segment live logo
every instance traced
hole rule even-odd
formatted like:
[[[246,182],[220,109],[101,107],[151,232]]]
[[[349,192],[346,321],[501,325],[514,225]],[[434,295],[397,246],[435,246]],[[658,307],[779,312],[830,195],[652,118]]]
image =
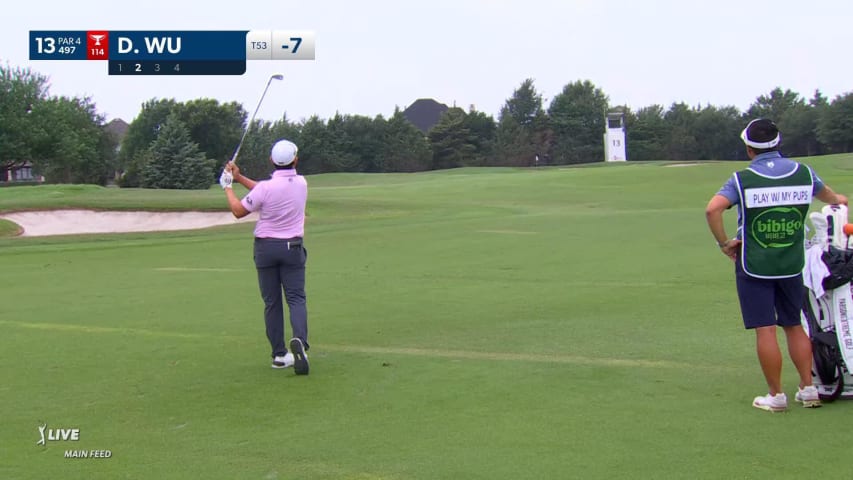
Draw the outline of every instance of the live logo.
[[[108,36],[109,32],[107,31],[87,31],[87,60],[108,60],[109,56]]]

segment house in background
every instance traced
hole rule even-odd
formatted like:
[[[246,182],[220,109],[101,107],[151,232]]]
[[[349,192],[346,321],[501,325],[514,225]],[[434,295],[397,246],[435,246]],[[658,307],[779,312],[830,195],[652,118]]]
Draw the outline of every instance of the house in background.
[[[25,182],[29,183],[36,182],[42,182],[44,181],[43,177],[33,175],[31,162],[27,161],[22,164],[15,164],[5,167],[0,167],[0,182]]]
[[[109,133],[113,136],[117,143],[117,150],[120,149],[120,145],[123,139],[126,135],[129,128],[129,124],[123,120],[119,118],[120,119],[114,119],[107,123],[104,128]]]
[[[43,183],[45,177],[33,174],[32,162],[26,161],[22,163],[18,162],[10,162],[6,165],[0,165],[0,183]],[[127,133],[129,126],[126,122],[121,119],[114,119],[106,124],[104,128],[114,139],[116,143],[116,153],[120,148],[121,142]]]
[[[122,142],[126,135],[130,125],[120,118],[112,120],[105,125],[104,129],[112,138],[116,142],[115,152],[117,156],[121,148]],[[118,170],[114,171],[112,180],[108,180],[108,185],[114,185],[120,179],[123,172],[121,171]]]
[[[405,118],[425,134],[435,125],[436,125],[443,114],[447,111],[449,107],[432,99],[427,99],[423,98],[417,100],[405,109],[403,112]]]

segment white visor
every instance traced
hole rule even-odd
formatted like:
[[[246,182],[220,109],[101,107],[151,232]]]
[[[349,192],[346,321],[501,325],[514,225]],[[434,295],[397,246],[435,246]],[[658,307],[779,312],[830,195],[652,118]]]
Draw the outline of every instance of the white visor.
[[[741,137],[745,144],[753,148],[762,149],[774,148],[780,143],[781,137],[778,132],[775,138],[767,142],[757,142],[749,139],[747,133],[750,126],[757,120],[752,120],[747,126],[741,133]]]

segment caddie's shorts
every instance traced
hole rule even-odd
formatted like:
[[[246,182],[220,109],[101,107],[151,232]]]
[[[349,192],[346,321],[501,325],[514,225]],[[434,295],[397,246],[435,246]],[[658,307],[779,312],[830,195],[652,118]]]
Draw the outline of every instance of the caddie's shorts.
[[[744,324],[746,329],[777,325],[782,326],[794,326],[802,324],[800,314],[804,301],[805,291],[802,275],[798,275],[794,277],[778,279],[763,279],[752,277],[745,273],[738,258],[735,269],[737,290]]]

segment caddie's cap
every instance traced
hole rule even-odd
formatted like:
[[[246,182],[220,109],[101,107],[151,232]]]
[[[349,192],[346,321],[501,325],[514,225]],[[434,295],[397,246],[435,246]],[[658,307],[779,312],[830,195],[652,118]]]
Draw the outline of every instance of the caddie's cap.
[[[779,130],[775,123],[767,119],[755,119],[750,122],[742,132],[741,137],[746,145],[758,149],[766,149],[773,148],[779,145],[781,138]]]
[[[297,156],[298,148],[292,141],[282,139],[275,143],[272,148],[270,156],[273,163],[279,166],[286,166],[291,164]]]

